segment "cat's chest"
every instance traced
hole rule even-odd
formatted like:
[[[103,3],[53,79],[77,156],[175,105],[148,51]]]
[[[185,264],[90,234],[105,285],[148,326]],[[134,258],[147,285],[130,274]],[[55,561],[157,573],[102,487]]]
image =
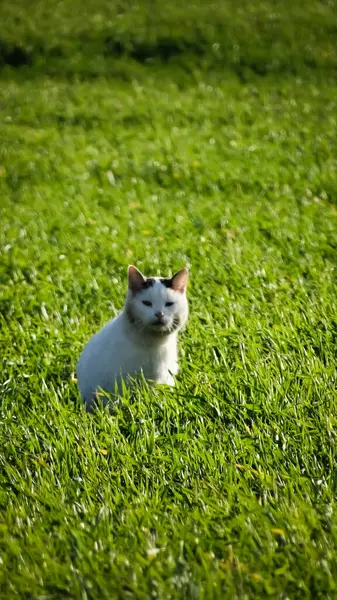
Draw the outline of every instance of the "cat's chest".
[[[156,379],[165,371],[170,368],[170,363],[174,358],[172,350],[168,345],[164,347],[154,348],[132,348],[129,355],[128,365],[126,370],[129,371],[138,372],[143,371],[145,377],[152,379]]]

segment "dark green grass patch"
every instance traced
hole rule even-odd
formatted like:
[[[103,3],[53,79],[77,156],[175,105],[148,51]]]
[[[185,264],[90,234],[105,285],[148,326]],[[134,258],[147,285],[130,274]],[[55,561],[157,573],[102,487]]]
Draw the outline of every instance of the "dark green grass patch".
[[[297,73],[311,69],[336,70],[337,15],[335,1],[305,0],[297,4],[290,0],[276,1],[226,0],[207,3],[202,0],[184,3],[173,0],[165,3],[160,0],[146,0],[110,2],[103,0],[86,0],[82,3],[38,0],[24,4],[21,0],[14,0],[0,7],[0,66],[9,65],[16,67],[31,65],[46,72],[86,76],[112,73],[122,75],[131,70],[119,59],[127,58],[144,65],[175,63],[182,66],[185,71],[190,72],[201,66],[205,68],[225,68],[233,70],[242,77],[250,70],[261,75],[271,72],[280,73]]]

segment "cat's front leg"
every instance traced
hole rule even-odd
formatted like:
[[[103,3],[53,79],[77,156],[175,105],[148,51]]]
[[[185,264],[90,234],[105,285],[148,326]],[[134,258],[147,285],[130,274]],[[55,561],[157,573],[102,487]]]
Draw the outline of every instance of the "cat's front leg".
[[[175,385],[175,379],[174,375],[175,375],[172,371],[168,369],[167,371],[163,371],[160,376],[156,379],[156,383],[168,385],[174,387]]]
[[[167,385],[174,386],[175,386],[175,378],[177,375],[179,371],[179,367],[178,362],[176,359],[170,366],[167,373],[166,380]]]
[[[174,376],[170,373],[169,372],[166,378],[166,384],[173,387],[175,386],[175,381]]]

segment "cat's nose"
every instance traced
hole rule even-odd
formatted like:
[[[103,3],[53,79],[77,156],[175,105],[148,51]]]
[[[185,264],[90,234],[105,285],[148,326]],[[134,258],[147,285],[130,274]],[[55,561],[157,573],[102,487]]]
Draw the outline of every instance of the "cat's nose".
[[[155,315],[160,322],[163,319],[164,315],[164,313],[160,311],[159,311],[155,313]]]

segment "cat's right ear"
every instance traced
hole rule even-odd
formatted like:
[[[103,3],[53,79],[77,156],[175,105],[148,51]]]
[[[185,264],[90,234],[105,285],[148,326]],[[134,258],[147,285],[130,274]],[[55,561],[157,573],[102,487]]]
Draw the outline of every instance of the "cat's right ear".
[[[140,291],[143,287],[146,280],[145,278],[139,270],[133,265],[129,265],[128,270],[128,286],[129,288],[134,294]]]

